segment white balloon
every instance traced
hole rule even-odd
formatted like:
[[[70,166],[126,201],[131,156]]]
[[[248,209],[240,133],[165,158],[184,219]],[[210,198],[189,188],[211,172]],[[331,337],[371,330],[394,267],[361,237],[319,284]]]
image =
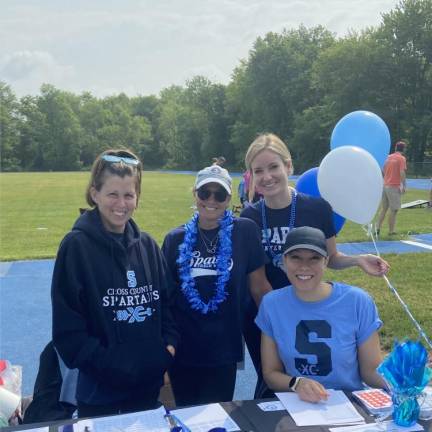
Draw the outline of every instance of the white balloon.
[[[325,156],[320,165],[317,178],[319,190],[322,197],[330,203],[334,211],[346,218],[360,224],[369,223],[373,218],[381,201],[383,186],[383,180],[380,168],[374,157],[364,149],[352,146],[342,146],[331,151]]]

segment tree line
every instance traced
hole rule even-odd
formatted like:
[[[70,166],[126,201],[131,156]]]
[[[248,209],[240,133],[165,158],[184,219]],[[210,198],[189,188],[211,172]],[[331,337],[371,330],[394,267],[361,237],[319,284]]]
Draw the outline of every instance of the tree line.
[[[303,26],[278,33],[271,32],[256,39],[247,57],[235,69],[228,85],[217,84],[202,76],[197,76],[186,82],[185,86],[173,86],[163,89],[159,95],[127,97],[124,93],[99,99],[88,92],[77,95],[44,83],[36,96],[28,95],[18,99],[8,84],[0,80],[0,119],[1,171],[49,170],[60,171],[87,169],[99,152],[110,147],[129,147],[143,159],[145,168],[197,169],[209,163],[213,156],[223,155],[231,167],[242,168],[245,151],[258,132],[273,131],[287,142],[292,152],[296,171],[300,172],[317,165],[328,151],[331,132],[338,120],[347,113],[360,109],[371,111],[380,116],[389,127],[393,141],[403,139],[408,143],[407,154],[409,161],[422,163],[432,157],[432,0],[403,0],[390,12],[383,14],[380,25],[339,38],[323,27],[307,28]]]

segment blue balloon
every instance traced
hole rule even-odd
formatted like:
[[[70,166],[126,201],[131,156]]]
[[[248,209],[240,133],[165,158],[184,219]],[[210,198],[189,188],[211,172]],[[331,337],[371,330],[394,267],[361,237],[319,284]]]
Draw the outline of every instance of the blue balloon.
[[[331,137],[330,146],[331,150],[343,146],[354,146],[359,147],[369,152],[377,161],[380,167],[382,168],[390,151],[391,141],[389,129],[384,121],[380,117],[373,113],[368,111],[355,111],[346,115],[340,119],[333,130]]]
[[[317,178],[318,172],[318,167],[307,170],[298,178],[296,185],[296,191],[304,193],[316,197],[321,197],[318,186]],[[345,222],[345,218],[337,213],[333,211],[333,220],[334,226],[336,233],[339,233],[343,226]]]

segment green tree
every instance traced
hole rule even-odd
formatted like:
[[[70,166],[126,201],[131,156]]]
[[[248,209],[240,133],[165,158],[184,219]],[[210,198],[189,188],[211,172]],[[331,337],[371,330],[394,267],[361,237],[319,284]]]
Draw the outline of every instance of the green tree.
[[[81,128],[77,117],[72,108],[72,95],[57,89],[53,85],[43,84],[41,88],[41,94],[37,100],[37,104],[41,113],[45,116],[46,122],[42,133],[40,145],[41,151],[41,168],[47,170],[63,170],[67,171],[72,170],[77,170],[81,168],[80,155],[80,140]]]
[[[20,122],[19,113],[19,105],[15,95],[7,84],[1,81],[0,82],[0,171],[15,171],[21,168],[17,154],[17,148],[19,141],[19,126]]]
[[[332,106],[337,119],[353,110],[364,109],[371,110],[385,116],[388,100],[383,97],[383,92],[388,82],[392,66],[389,62],[388,56],[383,47],[379,45],[375,39],[373,32],[368,31],[359,35],[355,33],[339,40],[320,54],[313,67],[312,84],[317,91],[321,102]]]
[[[207,78],[200,76],[196,76],[187,82],[184,94],[186,102],[194,119],[193,127],[197,130],[194,135],[199,142],[195,143],[195,147],[200,147],[201,160],[197,163],[201,165],[208,165],[212,157],[220,155],[224,155],[228,161],[232,161],[234,157],[233,152],[229,144],[227,122],[225,111],[225,87],[221,85],[212,83]]]
[[[184,89],[178,86],[172,86],[161,91],[160,116],[160,128],[161,146],[166,155],[166,166],[170,168],[183,168],[187,167],[196,168],[200,165],[200,145],[199,132],[196,127],[197,120],[194,116],[190,106],[185,101]]]
[[[21,119],[20,128],[20,140],[18,146],[18,153],[21,167],[25,170],[40,170],[45,168],[43,163],[44,159],[43,148],[44,137],[48,128],[45,114],[40,111],[38,104],[38,98],[34,96],[24,96],[20,101],[19,110]]]
[[[228,102],[235,105],[228,108],[229,113],[237,112],[238,117],[231,125],[232,134],[231,140],[238,153],[244,153],[250,141],[243,141],[254,132],[271,131],[286,139],[292,136],[295,116],[316,103],[316,95],[311,86],[311,73],[314,62],[320,52],[333,44],[334,40],[333,35],[321,26],[309,29],[302,26],[295,30],[286,30],[281,34],[269,33],[263,38],[258,38],[249,54],[249,58],[234,73],[233,82],[229,91]]]
[[[389,92],[389,85],[391,81],[392,61],[384,46],[377,41],[375,30],[370,29],[359,34],[353,33],[344,38],[339,40],[320,53],[313,66],[312,77],[312,85],[318,95],[319,101],[317,105],[306,111],[297,120],[295,127],[295,133],[296,161],[306,162],[304,169],[317,165],[325,154],[330,150],[330,141],[331,133],[338,120],[348,113],[358,110],[365,110],[373,112],[380,116],[392,131],[396,122],[393,115],[392,105],[396,103],[397,95],[393,88]],[[305,149],[300,149],[301,144],[300,137],[304,140]],[[315,143],[314,150],[311,149],[311,142]],[[316,121],[310,116],[317,115]],[[317,155],[316,149],[320,149]],[[307,123],[311,125],[311,130]]]
[[[385,45],[393,60],[393,66],[392,75],[399,97],[398,103],[392,107],[399,122],[399,137],[405,138],[409,141],[408,154],[412,161],[422,162],[427,151],[432,151],[432,0],[403,0],[391,11],[383,15],[383,22],[377,33],[377,39]]]
[[[129,98],[123,94],[107,97],[101,102],[104,110],[104,123],[97,131],[97,135],[100,142],[103,143],[103,148],[116,148],[123,147],[131,149],[141,157],[146,146],[151,140],[151,125],[145,117],[133,115],[133,107]]]
[[[87,167],[91,165],[97,155],[105,149],[106,145],[100,137],[99,132],[109,120],[110,114],[108,110],[104,108],[102,101],[96,98],[89,93],[83,93],[81,96],[81,101],[78,116],[81,128],[81,150],[80,159],[84,167]]]
[[[166,156],[160,144],[161,140],[160,133],[160,111],[159,107],[160,101],[158,97],[152,95],[150,96],[138,96],[131,99],[132,109],[132,115],[142,117],[149,123],[150,127],[151,135],[148,140],[144,143],[141,149],[141,156],[145,167],[159,167],[165,165],[166,161]]]
[[[294,127],[294,134],[289,144],[291,151],[294,164],[295,173],[300,174],[310,168],[318,166],[321,162],[322,158],[329,152],[329,139],[334,123],[334,113],[330,106],[325,105],[321,106],[317,105],[306,109],[295,118]]]

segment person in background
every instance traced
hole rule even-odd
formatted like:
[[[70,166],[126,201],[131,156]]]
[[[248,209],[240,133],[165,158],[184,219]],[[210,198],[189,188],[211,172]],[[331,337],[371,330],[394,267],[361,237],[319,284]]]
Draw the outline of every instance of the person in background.
[[[239,184],[238,194],[243,208],[252,203],[259,201],[262,197],[262,195],[258,193],[255,187],[251,178],[251,174],[249,170],[246,170],[243,174],[241,180]]]
[[[376,370],[382,359],[378,331],[382,324],[372,298],[362,289],[337,282],[324,282],[322,278],[328,261],[327,241],[323,232],[318,229],[306,226],[292,229],[287,235],[283,247],[283,266],[291,285],[271,292],[264,296],[255,321],[262,332],[261,351],[263,376],[270,389],[277,391],[295,391],[303,401],[317,402],[328,399],[327,389],[335,389],[351,391],[363,389],[363,383],[372,387],[385,388],[385,382]]]
[[[407,167],[406,163],[406,159],[403,153],[405,151],[406,145],[404,141],[398,141],[395,145],[395,152],[389,155],[383,167],[384,181],[384,186],[380,213],[377,224],[377,236],[379,234],[388,209],[390,209],[388,220],[389,226],[389,235],[396,235],[395,226],[397,213],[401,207],[401,198],[406,190],[406,171]]]
[[[186,224],[169,232],[164,241],[162,249],[175,282],[176,291],[174,313],[179,328],[181,343],[177,351],[174,365],[169,373],[177,406],[200,404],[232,400],[235,386],[237,363],[243,359],[242,327],[245,307],[249,289],[255,304],[259,304],[263,294],[272,289],[265,277],[266,256],[261,246],[260,234],[257,225],[248,219],[234,217],[228,209],[232,193],[232,182],[228,171],[214,164],[198,172],[193,190],[197,211]]]
[[[263,195],[263,199],[256,203],[247,207],[241,212],[241,216],[252,219],[257,224],[261,231],[262,244],[269,259],[266,269],[266,276],[274,290],[290,284],[281,264],[281,252],[289,231],[295,227],[310,226],[317,228],[324,232],[326,238],[328,255],[328,266],[333,269],[342,269],[354,266],[360,267],[365,273],[375,276],[381,276],[387,272],[389,267],[386,261],[374,255],[366,254],[354,256],[347,256],[337,250],[332,208],[325,200],[319,197],[314,197],[298,192],[289,185],[288,178],[293,172],[293,166],[290,153],[284,142],[274,134],[265,133],[258,136],[249,147],[245,157],[245,165],[251,172],[253,181],[259,192]],[[260,332],[254,321],[257,311],[254,303],[250,301],[245,321],[244,336],[258,376],[258,380],[255,397],[271,397],[272,393],[267,391],[262,379],[260,364]]]
[[[114,149],[105,151],[97,157],[92,167],[91,176],[86,192],[87,203],[92,207],[78,218],[72,229],[61,242],[55,263],[52,284],[53,344],[68,368],[79,369],[76,396],[79,417],[108,415],[156,408],[159,404],[157,400],[165,372],[172,364],[178,339],[178,334],[169,309],[169,273],[164,259],[155,241],[147,234],[141,231],[131,217],[137,206],[141,190],[141,163],[131,151]]]

